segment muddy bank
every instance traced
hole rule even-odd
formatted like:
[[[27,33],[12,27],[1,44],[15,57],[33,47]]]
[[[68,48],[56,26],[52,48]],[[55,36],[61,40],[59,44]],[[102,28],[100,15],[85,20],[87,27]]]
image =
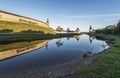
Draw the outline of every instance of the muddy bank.
[[[6,74],[0,75],[0,78],[59,78],[64,77],[62,78],[69,76],[73,75],[72,74],[80,69],[80,67],[87,66],[88,66],[93,63],[93,62],[95,58],[96,57],[89,57],[79,60],[77,60],[71,63],[58,66],[54,67],[46,68],[42,69],[40,68],[34,69],[27,71],[20,72],[18,73]]]

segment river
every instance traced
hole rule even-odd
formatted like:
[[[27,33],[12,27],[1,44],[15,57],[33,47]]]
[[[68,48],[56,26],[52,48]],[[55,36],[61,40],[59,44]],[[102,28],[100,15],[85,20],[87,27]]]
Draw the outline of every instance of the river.
[[[48,40],[43,40],[39,43],[37,43],[33,45],[15,49],[16,48],[12,48],[9,50],[5,51],[1,51],[0,58],[0,74],[15,72],[19,72],[24,70],[28,70],[39,67],[40,68],[46,68],[52,66],[63,65],[61,64],[69,63],[77,59],[82,59],[86,57],[90,57],[101,52],[109,47],[106,42],[101,40],[97,40],[95,37],[83,34],[84,35],[78,35],[71,37],[67,37],[54,39]],[[5,43],[4,47],[7,47]],[[19,45],[21,45],[20,43]],[[10,44],[9,45],[10,47]]]

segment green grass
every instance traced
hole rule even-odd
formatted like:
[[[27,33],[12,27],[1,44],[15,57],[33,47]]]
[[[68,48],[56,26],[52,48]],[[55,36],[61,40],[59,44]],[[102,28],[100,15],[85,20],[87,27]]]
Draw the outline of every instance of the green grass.
[[[5,30],[6,29],[13,30],[14,33],[18,33],[22,31],[32,30],[33,31],[43,31],[45,33],[55,34],[55,32],[50,28],[42,27],[30,24],[20,23],[11,22],[5,21],[0,21],[0,30]]]
[[[29,41],[39,40],[43,40],[56,38],[67,37],[71,37],[75,35],[76,34],[54,34],[56,35],[51,34],[47,34],[33,33],[17,33],[11,34],[13,33],[5,34],[7,33],[3,34],[0,34],[0,44],[3,44],[15,42]]]
[[[0,43],[0,52],[3,51],[14,49],[24,48],[25,47],[33,45],[40,43],[41,43],[46,40],[36,40],[38,41],[34,41],[24,42],[19,42],[8,44],[1,45]]]
[[[78,77],[82,76],[82,78],[120,78],[120,36],[111,36],[114,37],[116,39],[116,43],[114,47],[113,47],[111,51],[106,54],[102,54],[97,57],[95,61],[91,66],[85,67],[81,69],[80,70],[77,74]]]
[[[10,43],[19,42],[31,41],[40,40],[44,40],[53,38],[54,35],[48,34],[24,34],[26,33],[22,34],[18,33],[20,34],[0,34],[0,44],[6,44]]]

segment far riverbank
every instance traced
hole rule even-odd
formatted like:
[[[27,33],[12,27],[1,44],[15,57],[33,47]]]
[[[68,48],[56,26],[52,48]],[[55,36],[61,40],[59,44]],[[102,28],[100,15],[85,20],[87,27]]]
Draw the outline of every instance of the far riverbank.
[[[64,34],[53,34],[55,35],[51,34],[47,34],[35,33],[0,33],[0,43],[3,44],[14,42],[21,42],[28,41],[39,40],[50,39],[64,37],[71,37],[75,35],[79,35],[84,33],[76,34],[78,33],[68,34],[70,33]]]

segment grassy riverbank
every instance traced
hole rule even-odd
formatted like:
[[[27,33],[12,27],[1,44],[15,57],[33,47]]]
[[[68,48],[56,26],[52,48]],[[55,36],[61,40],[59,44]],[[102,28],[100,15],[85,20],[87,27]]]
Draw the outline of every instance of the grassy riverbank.
[[[0,33],[6,33],[4,32],[13,33],[24,33],[29,32],[27,33],[34,32],[44,33],[47,34],[45,33],[54,34],[56,33],[50,28],[48,28],[40,26],[30,24],[20,23],[11,22],[5,21],[1,21],[0,19]]]
[[[6,21],[1,21],[0,19],[0,43],[4,43],[2,44],[7,43],[16,42],[29,41],[38,40],[49,39],[56,38],[65,37],[65,36],[67,37],[75,35],[76,34],[56,34],[54,30],[51,28],[50,27],[48,28],[35,25],[22,23],[18,23]]]
[[[111,36],[116,39],[116,42],[114,46],[111,51],[106,54],[104,54],[98,55],[98,56],[95,61],[91,66],[85,67],[81,69],[80,70],[77,74],[76,74],[78,78],[80,77],[83,78],[120,78],[120,36],[115,35]]]
[[[55,35],[51,34],[47,34],[33,33],[26,33],[22,34],[18,33],[20,34],[0,34],[0,44],[10,43],[13,42],[17,42],[30,41],[38,40],[51,39],[56,38],[67,37],[71,37],[77,34],[57,34]]]

